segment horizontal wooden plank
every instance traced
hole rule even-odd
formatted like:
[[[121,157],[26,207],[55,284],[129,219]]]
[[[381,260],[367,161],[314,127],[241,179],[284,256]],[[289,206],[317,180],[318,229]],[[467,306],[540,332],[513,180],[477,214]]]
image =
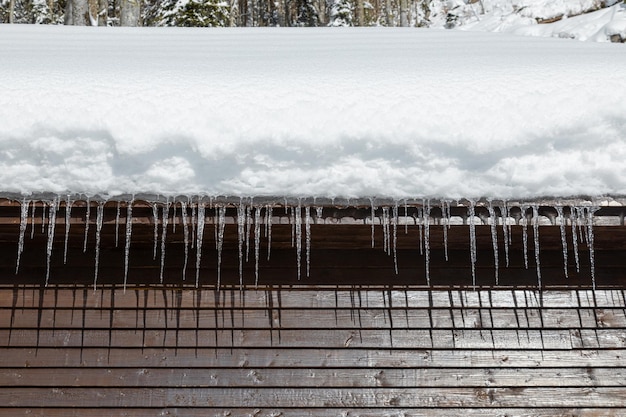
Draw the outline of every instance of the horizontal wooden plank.
[[[382,309],[354,308],[305,310],[291,309],[173,309],[88,309],[84,310],[31,308],[0,312],[0,328],[113,328],[117,329],[158,328],[202,329],[221,328],[280,328],[284,329],[349,328],[374,329],[379,328],[443,329],[450,328],[512,329],[517,328],[549,329],[566,328],[626,328],[626,315],[623,309],[581,309],[577,311],[570,309],[479,309],[473,308],[461,309],[456,307],[452,309]]]
[[[532,330],[476,330],[472,329],[440,330],[369,329],[285,330],[232,330],[216,329],[198,330],[176,329],[121,330],[117,329],[107,330],[56,329],[52,330],[15,329],[11,330],[0,330],[0,344],[5,346],[24,347],[198,347],[271,347],[276,346],[296,348],[376,348],[389,347],[419,349],[437,348],[442,349],[460,348],[465,349],[562,349],[585,348],[626,349],[626,337],[623,330],[617,329],[580,330],[576,329]]]
[[[243,368],[478,368],[529,368],[626,367],[626,355],[624,350],[602,349],[526,350],[521,349],[497,350],[444,349],[440,350],[422,349],[386,349],[382,348],[364,349],[294,349],[275,347],[265,349],[253,348],[150,348],[140,349],[110,348],[14,348],[3,348],[0,366],[12,368],[22,367],[41,368],[77,367],[190,368],[230,367]]]
[[[364,417],[447,417],[455,416],[482,417],[497,415],[511,417],[621,417],[626,415],[626,408],[499,408],[495,410],[491,408],[478,408],[414,409],[386,407],[382,409],[344,408],[318,408],[312,409],[298,408],[294,409],[276,408],[180,408],[173,407],[153,408],[109,408],[105,409],[83,408],[0,408],[0,417],[30,416],[35,417],[109,417],[113,415],[123,417],[153,417],[157,415],[163,415],[175,417],[197,417],[218,416],[241,417],[335,417],[339,416]]]
[[[326,408],[331,407],[406,407],[410,408],[483,407],[491,408],[506,407],[626,407],[626,387],[607,387],[581,388],[577,387],[505,388],[321,388],[285,388],[281,389],[267,388],[212,388],[196,389],[174,388],[100,388],[95,396],[92,388],[13,388],[0,390],[0,403],[6,406],[21,407],[70,407],[75,406],[112,407],[274,407]]]
[[[85,307],[92,308],[110,307],[121,308],[136,308],[140,307],[159,308],[178,306],[192,308],[234,307],[265,308],[269,306],[287,308],[347,308],[358,307],[373,308],[400,307],[423,308],[435,307],[442,308],[530,307],[557,308],[595,307],[600,308],[626,307],[626,290],[547,290],[542,292],[527,290],[437,290],[429,291],[406,288],[378,288],[338,286],[335,290],[324,287],[302,287],[298,288],[276,287],[256,290],[251,287],[242,292],[237,288],[224,288],[220,291],[188,289],[176,290],[169,287],[129,287],[125,292],[118,286],[112,301],[112,291],[108,288],[95,291],[89,287],[70,288],[66,287],[5,287],[0,287],[0,306],[57,308]]]
[[[617,387],[626,386],[626,368],[618,368],[452,368],[444,369],[412,368],[408,369],[378,368],[361,369],[357,368],[339,369],[310,368],[294,369],[259,368],[238,369],[224,368],[182,369],[139,368],[0,368],[0,387],[117,387],[146,387],[183,387],[199,388],[208,387],[242,388],[251,387],[310,387],[314,388],[329,387],[340,388],[355,387],[401,387],[405,388],[426,387],[585,387],[610,386]]]

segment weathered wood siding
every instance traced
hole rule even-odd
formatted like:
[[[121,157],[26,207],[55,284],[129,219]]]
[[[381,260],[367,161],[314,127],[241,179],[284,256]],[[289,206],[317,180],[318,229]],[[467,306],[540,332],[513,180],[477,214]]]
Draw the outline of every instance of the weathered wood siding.
[[[214,291],[163,287],[103,288],[96,291],[82,287],[40,287],[6,286],[0,290],[0,416],[152,416],[163,415],[188,416],[584,416],[626,415],[626,298],[623,290],[551,290],[540,293],[533,290],[434,290],[374,287],[266,287],[241,291],[235,287]]]

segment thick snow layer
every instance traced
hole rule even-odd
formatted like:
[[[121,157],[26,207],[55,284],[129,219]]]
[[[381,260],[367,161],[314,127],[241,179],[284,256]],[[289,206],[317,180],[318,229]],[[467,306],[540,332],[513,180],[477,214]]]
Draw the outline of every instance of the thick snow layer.
[[[110,196],[125,193],[194,194],[243,196],[444,197],[522,198],[551,196],[626,194],[626,51],[623,45],[574,42],[567,40],[513,36],[509,34],[407,29],[123,29],[0,25],[0,191],[14,193],[83,193]]]
[[[626,4],[616,0],[606,0],[605,4],[615,4],[611,7],[596,10],[600,7],[600,1],[596,0],[483,0],[484,9],[477,4],[468,4],[462,3],[450,12],[458,16],[454,23],[460,30],[474,30],[494,32],[510,32],[521,35],[569,38],[586,41],[609,42],[612,36],[619,35],[622,39],[626,39]],[[442,13],[434,26],[444,26],[447,22],[442,20]],[[537,23],[559,19],[552,23]]]

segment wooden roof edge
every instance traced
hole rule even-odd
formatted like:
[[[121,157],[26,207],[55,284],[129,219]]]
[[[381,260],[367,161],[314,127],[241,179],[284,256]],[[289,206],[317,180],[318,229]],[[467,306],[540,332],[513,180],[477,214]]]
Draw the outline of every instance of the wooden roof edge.
[[[563,196],[545,196],[522,198],[481,197],[476,198],[424,197],[398,198],[373,196],[369,197],[352,197],[270,196],[231,196],[221,195],[213,196],[201,194],[191,195],[166,195],[150,193],[130,194],[122,194],[111,196],[98,194],[70,193],[57,193],[45,192],[24,194],[18,193],[0,192],[0,207],[20,205],[24,201],[47,203],[57,200],[63,205],[68,201],[77,206],[84,206],[88,201],[93,207],[102,201],[108,204],[120,204],[125,207],[129,202],[138,207],[150,207],[153,203],[162,204],[184,202],[189,204],[222,205],[235,207],[239,205],[291,207],[302,206],[330,208],[360,208],[404,206],[417,207],[443,207],[468,207],[473,205],[477,207],[531,207],[535,206],[554,207],[626,207],[626,195],[609,195],[593,196],[585,195]]]

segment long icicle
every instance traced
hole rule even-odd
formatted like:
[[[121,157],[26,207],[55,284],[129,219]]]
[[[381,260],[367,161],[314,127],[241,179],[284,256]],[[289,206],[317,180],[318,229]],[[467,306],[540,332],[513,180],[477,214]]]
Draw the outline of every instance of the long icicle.
[[[218,217],[218,238],[217,245],[218,267],[218,272],[217,270],[218,277],[217,284],[217,288],[219,291],[221,280],[221,264],[223,244],[224,237],[225,223],[225,219],[226,207],[224,206],[217,207]]]
[[[296,247],[297,265],[297,276],[298,282],[301,278],[301,263],[302,241],[302,209],[301,202],[302,201],[298,200],[297,211],[294,211],[295,240]],[[293,207],[292,210],[297,208]]]
[[[521,221],[523,221],[522,229],[523,247],[523,252],[525,269],[528,269],[528,234],[527,230],[528,224],[527,207],[522,205],[521,210],[521,217],[522,215]]]
[[[497,227],[497,219],[496,214],[491,201],[489,201],[488,211],[489,211],[490,226],[494,258],[495,280],[495,284],[498,285],[499,283],[499,255],[498,250]]]
[[[539,232],[539,215],[538,206],[534,205],[533,208],[533,229],[534,247],[536,267],[538,283],[538,287],[541,292],[542,286],[542,282],[540,262]]]
[[[306,205],[305,210],[305,239],[306,247],[306,276],[309,277],[310,275],[310,268],[311,246],[311,222],[310,207]]]
[[[370,199],[371,219],[371,247],[374,248],[375,246],[375,213],[376,207],[375,207],[373,198]]]
[[[398,205],[397,201],[392,209],[393,211],[392,215],[393,227],[393,239],[392,246],[394,260],[394,264],[395,274],[398,275],[398,271],[397,248],[397,229],[399,216],[398,211]]]
[[[186,279],[186,271],[188,263],[189,241],[189,230],[187,220],[187,202],[181,201],[181,207],[182,223],[184,243],[184,260],[182,274],[182,280],[185,281]]]
[[[594,213],[598,208],[587,208],[587,241],[589,253],[592,283],[592,288],[595,292],[596,287],[595,264],[594,242],[593,221],[594,217]]]
[[[237,215],[238,237],[238,249],[239,271],[239,279],[240,289],[243,288],[243,246],[246,239],[245,233],[246,235],[247,212],[247,208],[244,204],[242,198],[237,208]]]
[[[115,246],[117,249],[119,242],[119,227],[121,212],[121,201],[118,201],[117,204],[116,208],[115,229]]]
[[[578,224],[578,208],[570,207],[570,218],[572,234],[573,248],[575,260],[576,268],[576,272],[579,273],[580,271],[580,263],[578,247],[577,222]]]
[[[200,268],[202,251],[203,236],[205,223],[205,207],[204,202],[198,200],[197,207],[197,216],[196,239],[196,272],[195,283],[197,289],[199,285]],[[218,290],[219,288],[219,262],[218,264]]]
[[[424,238],[425,260],[425,269],[427,285],[430,290],[430,214],[431,208],[430,203],[430,199],[428,199],[423,203],[424,211],[423,219],[424,229]]]
[[[508,205],[506,199],[503,203],[503,207],[500,208],[501,212],[502,220],[502,224],[504,244],[505,256],[505,264],[508,269],[509,266],[509,257],[510,231],[510,227],[508,219],[509,219],[509,210]]]
[[[28,209],[29,209],[30,202],[24,198],[21,204],[20,219],[19,237],[18,244],[17,258],[16,267],[16,274],[18,273],[20,264],[21,255],[23,251],[24,247],[24,241],[25,233],[27,226]]]
[[[132,212],[133,198],[127,204],[126,222],[125,235],[125,249],[124,280],[123,287],[124,293],[126,290],[127,282],[129,266],[129,257],[130,249],[132,234]]]
[[[266,206],[267,214],[267,242],[268,240],[267,249],[267,259],[269,262],[270,258],[271,251],[272,237],[272,226],[273,208],[270,204]]]
[[[565,219],[562,206],[556,206],[557,213],[558,217],[557,217],[559,224],[560,234],[562,247],[563,261],[563,265],[565,277],[568,278],[568,249],[566,236],[565,223]]]
[[[90,200],[88,197],[86,200],[86,210],[85,225],[84,238],[83,249],[83,253],[86,253],[89,229],[90,217]]]
[[[447,262],[449,260],[448,251],[448,230],[450,227],[450,209],[449,204],[446,200],[442,200],[441,203],[442,215],[442,219],[444,251],[444,257]]]
[[[94,290],[96,292],[99,269],[100,246],[101,238],[101,232],[103,224],[104,201],[99,202],[97,207],[96,226],[96,236],[95,259],[95,265],[93,285]]]
[[[152,205],[153,223],[154,221],[153,234],[153,260],[156,260],[158,244],[158,227],[159,221],[158,210],[158,206],[156,202],[155,201]]]
[[[67,262],[67,256],[69,239],[69,235],[71,223],[71,216],[72,202],[69,194],[67,196],[65,203],[65,228],[64,251],[63,260],[64,266]]]
[[[47,250],[46,275],[46,279],[45,284],[47,287],[49,280],[51,259],[54,237],[56,221],[56,215],[59,203],[59,198],[57,197],[50,202],[49,217],[48,233]]]
[[[259,259],[260,255],[261,221],[261,206],[255,206],[254,209],[254,243],[255,265],[255,288],[259,287],[258,286],[259,278]]]
[[[476,287],[476,262],[477,258],[476,243],[475,216],[475,205],[474,201],[470,201],[468,208],[469,220],[470,248],[470,256],[472,275],[472,287],[475,291]]]
[[[165,264],[166,248],[166,241],[167,229],[169,221],[169,211],[171,204],[169,200],[167,200],[163,208],[162,213],[162,221],[161,244],[161,251],[160,274],[160,283],[163,283],[164,276],[163,278]]]

